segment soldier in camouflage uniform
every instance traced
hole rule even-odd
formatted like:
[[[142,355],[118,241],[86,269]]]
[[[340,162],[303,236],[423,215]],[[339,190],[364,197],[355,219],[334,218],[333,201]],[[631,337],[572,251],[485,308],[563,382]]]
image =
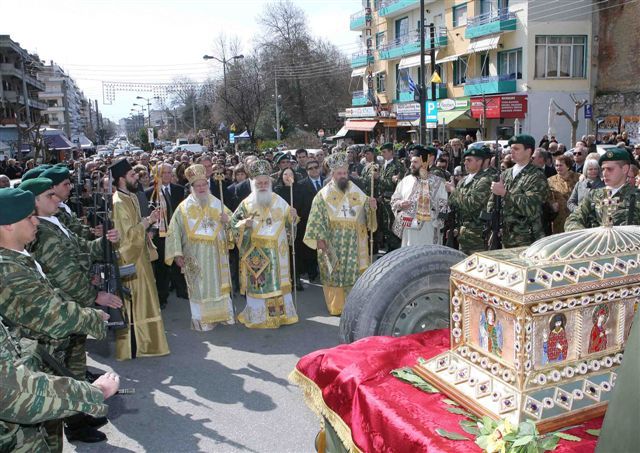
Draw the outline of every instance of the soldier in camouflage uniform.
[[[373,158],[372,162],[366,163],[363,168],[360,180],[361,180],[361,188],[366,195],[371,196],[371,190],[372,172],[373,174],[373,196],[377,201],[378,203],[382,203],[382,198],[380,180],[380,166],[377,161],[376,151],[370,147],[366,147],[364,150],[365,156],[370,153]],[[379,228],[373,233],[374,239],[374,249],[373,253],[377,254],[383,242],[382,230]],[[382,226],[382,209],[377,209],[376,214],[377,224]]]
[[[53,184],[53,188],[56,195],[60,200],[59,205],[60,209],[56,216],[60,220],[62,224],[77,235],[85,239],[91,239],[94,237],[89,227],[83,223],[69,207],[66,202],[69,198],[72,188],[69,169],[65,166],[54,166],[42,172],[40,176],[51,180]]]
[[[34,240],[39,218],[32,215],[35,204],[35,196],[30,192],[9,188],[0,190],[0,315],[16,327],[13,332],[16,336],[29,338],[38,341],[59,363],[64,363],[64,353],[68,346],[70,334],[91,335],[100,340],[106,336],[105,322],[109,317],[102,311],[83,307],[69,300],[53,288],[43,273],[39,264],[25,250],[25,245]],[[56,421],[47,424],[47,443],[52,451],[62,451],[62,422]]]
[[[492,183],[491,188],[492,193],[502,197],[503,208],[502,213],[502,242],[503,248],[509,248],[527,246],[545,236],[542,221],[542,206],[548,195],[548,183],[543,173],[531,163],[531,157],[535,148],[535,138],[525,134],[512,137],[509,141],[512,157],[516,164],[512,167],[502,172],[501,181]],[[486,208],[490,213],[493,209],[493,197],[491,197]]]
[[[608,213],[612,225],[640,225],[640,212],[638,208],[639,194],[637,188],[626,182],[631,162],[629,154],[626,150],[616,148],[608,151],[600,157],[599,162],[602,170],[605,187],[591,190],[573,213],[570,214],[565,223],[565,231],[571,231],[602,226],[604,222],[603,200],[608,197],[613,200],[617,207]]]
[[[394,220],[394,215],[391,206],[391,198],[399,181],[404,177],[405,171],[404,167],[394,156],[393,143],[386,143],[381,146],[381,151],[384,162],[380,170],[380,183],[381,201],[381,206],[382,216],[381,231],[387,253],[400,247],[401,243],[399,239],[393,232],[392,228]]]
[[[29,250],[41,266],[43,271],[53,286],[64,293],[67,297],[85,307],[91,307],[95,304],[119,309],[123,304],[117,296],[104,292],[100,292],[92,285],[90,273],[92,262],[100,260],[102,256],[102,239],[88,241],[79,237],[61,223],[55,215],[59,211],[58,200],[54,193],[51,180],[42,177],[24,181],[19,189],[31,191],[35,197],[36,211],[40,221],[35,242],[30,243]],[[106,418],[98,419],[89,419],[80,415],[67,420],[66,434],[69,441],[95,442],[106,440],[106,435],[94,429],[107,423]],[[74,334],[69,338],[69,345],[65,353],[65,365],[77,380],[86,380],[86,335]],[[107,238],[112,242],[117,242],[118,234],[115,229],[107,233]],[[60,261],[60,255],[66,258]]]
[[[13,339],[0,316],[0,451],[25,452],[45,452],[50,451],[45,439],[46,434],[42,425],[45,421],[58,419],[76,414],[80,412],[100,417],[106,415],[107,408],[103,401],[117,391],[119,379],[116,375],[110,373],[102,377],[93,384],[77,381],[68,377],[58,377],[39,372],[41,364],[36,351],[37,342],[25,338]]]
[[[451,182],[446,183],[445,188],[450,193],[449,204],[455,215],[457,236],[460,250],[469,255],[485,249],[483,234],[485,223],[481,218],[481,212],[486,208],[491,192],[491,184],[493,180],[490,173],[482,170],[483,162],[491,156],[488,147],[480,145],[471,145],[463,154],[465,168],[467,176],[460,181],[457,187]]]

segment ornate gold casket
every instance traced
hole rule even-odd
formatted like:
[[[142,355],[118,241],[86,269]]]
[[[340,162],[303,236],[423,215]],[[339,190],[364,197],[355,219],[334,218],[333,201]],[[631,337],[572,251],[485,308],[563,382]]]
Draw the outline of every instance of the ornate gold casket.
[[[534,421],[542,433],[604,414],[609,401],[640,294],[640,228],[631,226],[597,228],[549,236],[528,247],[477,253],[452,268],[450,313],[451,350],[417,365],[415,370],[437,387],[477,414],[507,419],[516,424],[527,419]]]

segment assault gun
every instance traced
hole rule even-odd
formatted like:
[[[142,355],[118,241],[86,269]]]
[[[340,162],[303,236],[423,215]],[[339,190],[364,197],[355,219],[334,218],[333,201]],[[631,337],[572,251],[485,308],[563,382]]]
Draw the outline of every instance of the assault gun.
[[[102,226],[103,230],[102,240],[103,258],[102,263],[94,265],[94,275],[98,276],[98,286],[100,290],[118,296],[123,302],[131,298],[131,294],[130,290],[122,285],[121,278],[131,276],[136,273],[135,265],[133,264],[122,266],[118,266],[117,253],[113,248],[111,243],[107,238],[107,233],[112,227],[111,217],[112,205],[112,194],[108,190],[113,186],[110,172],[107,190],[103,192],[103,197],[104,209]],[[124,313],[122,309],[116,309],[108,307],[102,307],[110,316],[107,326],[114,329],[120,329],[127,328],[127,321]]]
[[[493,250],[500,249],[502,246],[501,240],[502,226],[502,197],[494,194],[493,197],[493,207],[492,212],[482,211],[480,218],[486,222],[483,232],[483,237],[486,250]],[[495,159],[494,165],[496,170],[494,182],[499,182],[501,177],[500,164],[501,166],[501,154],[497,139],[496,138]]]

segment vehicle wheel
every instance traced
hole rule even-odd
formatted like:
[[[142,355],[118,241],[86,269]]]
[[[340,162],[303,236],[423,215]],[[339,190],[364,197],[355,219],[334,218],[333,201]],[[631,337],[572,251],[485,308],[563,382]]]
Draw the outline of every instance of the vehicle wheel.
[[[449,327],[449,284],[450,268],[466,257],[464,253],[448,247],[436,245],[404,247],[384,255],[364,272],[355,283],[348,297],[340,320],[339,337],[342,342],[349,343],[368,336],[381,335],[400,336],[442,328]]]

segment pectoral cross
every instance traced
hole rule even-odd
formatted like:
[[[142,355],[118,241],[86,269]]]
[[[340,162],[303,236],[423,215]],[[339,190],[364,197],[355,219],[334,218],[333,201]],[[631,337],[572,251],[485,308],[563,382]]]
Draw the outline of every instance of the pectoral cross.
[[[618,210],[619,206],[619,201],[617,198],[613,198],[611,189],[605,189],[606,197],[600,201],[600,207],[602,214],[602,227],[613,227],[613,217],[614,213]]]
[[[350,212],[348,208],[343,204],[341,210],[345,218],[347,217],[347,213]]]
[[[207,214],[206,213],[201,223],[202,227],[203,227],[204,231],[208,233],[209,229],[213,229],[214,223],[212,219],[211,220]]]

